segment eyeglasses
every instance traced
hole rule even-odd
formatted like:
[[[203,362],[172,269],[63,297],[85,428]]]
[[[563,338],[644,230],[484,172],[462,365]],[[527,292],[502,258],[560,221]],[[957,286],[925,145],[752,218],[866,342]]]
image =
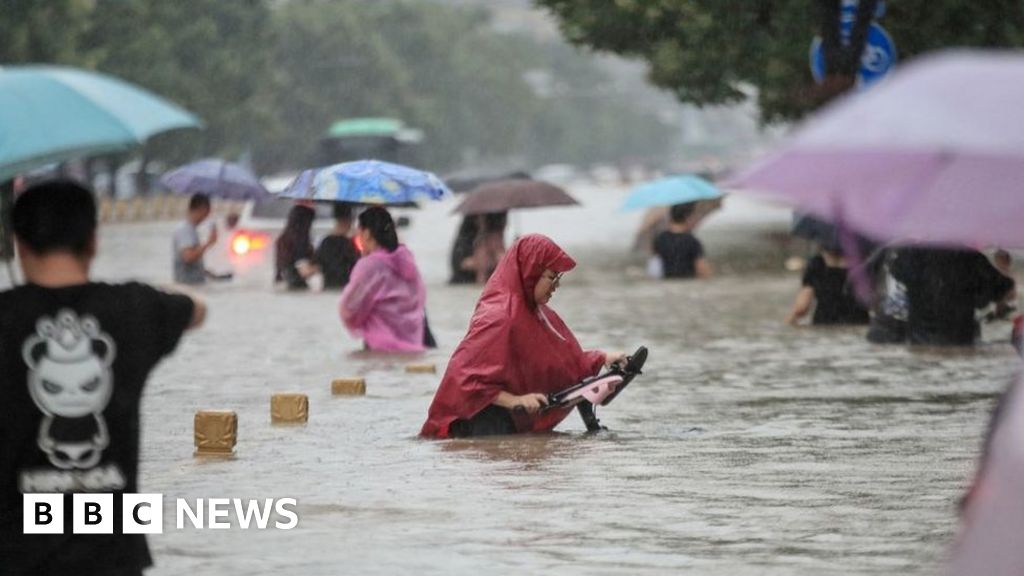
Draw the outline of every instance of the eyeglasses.
[[[564,273],[557,273],[553,276],[545,275],[546,278],[553,284],[560,284],[560,280],[562,277]]]

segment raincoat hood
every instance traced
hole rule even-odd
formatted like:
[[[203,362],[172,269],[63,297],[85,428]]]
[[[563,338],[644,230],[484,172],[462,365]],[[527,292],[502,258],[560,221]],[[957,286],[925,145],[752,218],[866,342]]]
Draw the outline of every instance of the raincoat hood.
[[[509,297],[520,297],[529,308],[536,308],[534,297],[534,290],[544,271],[550,269],[558,273],[568,272],[576,267],[576,262],[549,238],[539,234],[530,234],[519,239],[505,255],[487,283],[481,296],[480,303],[498,298]]]
[[[460,419],[469,419],[491,403],[502,390],[515,395],[555,392],[597,372],[605,359],[599,351],[583,351],[572,333],[557,314],[547,306],[534,302],[533,291],[545,269],[561,272],[571,270],[576,263],[548,237],[528,234],[516,242],[503,257],[487,284],[478,302],[466,336],[454,352],[431,405],[420,435],[441,438],[448,437],[451,423]],[[570,411],[555,408],[541,415],[512,414],[517,430],[523,432],[552,430]]]
[[[411,252],[404,245],[400,245],[392,252],[377,250],[359,259],[353,268],[349,282],[343,291],[339,303],[339,313],[343,322],[353,336],[364,339],[366,345],[370,350],[415,352],[423,350],[426,291]]]
[[[394,251],[390,252],[384,249],[375,250],[367,257],[381,262],[393,271],[396,275],[404,280],[413,281],[419,278],[419,273],[415,263],[414,257],[404,244],[398,246]]]

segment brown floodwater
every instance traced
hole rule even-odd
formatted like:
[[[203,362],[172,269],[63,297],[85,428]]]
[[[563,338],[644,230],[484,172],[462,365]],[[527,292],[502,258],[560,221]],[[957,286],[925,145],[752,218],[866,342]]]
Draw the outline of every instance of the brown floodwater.
[[[939,570],[957,525],[956,503],[973,470],[988,411],[1019,362],[1006,344],[1008,325],[988,325],[985,344],[970,352],[870,346],[859,329],[791,329],[782,324],[800,280],[780,265],[793,248],[773,239],[786,225],[786,212],[735,202],[709,220],[701,235],[722,275],[708,282],[659,282],[643,277],[643,263],[627,254],[637,215],[616,212],[623,190],[573,188],[586,207],[521,214],[513,221],[520,231],[547,231],[580,261],[551,302],[585,346],[629,351],[642,344],[651,350],[645,374],[599,415],[609,432],[589,436],[573,415],[553,434],[499,439],[426,441],[416,437],[448,356],[465,331],[478,289],[446,286],[447,250],[456,222],[449,203],[414,212],[405,239],[417,255],[428,283],[430,320],[441,348],[415,357],[357,353],[361,345],[343,331],[336,314],[336,293],[289,294],[272,291],[265,265],[256,275],[203,290],[211,311],[206,326],[193,334],[152,374],[144,400],[141,491],[165,494],[165,533],[149,537],[156,564],[150,574],[528,574],[551,570],[558,574],[932,574]],[[289,531],[175,529],[173,498],[297,498],[299,526]],[[169,278],[171,224],[125,224],[104,228],[96,276],[164,282]],[[198,409],[230,409],[239,414],[239,440],[234,459],[208,460],[193,457],[192,418]],[[310,397],[310,420],[303,426],[271,426],[268,399],[274,392],[303,392]],[[332,378],[365,376],[365,397],[331,397]],[[437,363],[439,375],[405,374],[403,367],[411,361]]]

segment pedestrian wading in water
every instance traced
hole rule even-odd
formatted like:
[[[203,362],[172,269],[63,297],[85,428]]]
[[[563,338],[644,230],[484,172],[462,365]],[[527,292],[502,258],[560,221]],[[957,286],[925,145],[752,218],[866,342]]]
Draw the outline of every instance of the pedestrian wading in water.
[[[572,332],[548,304],[559,285],[562,275],[575,267],[575,261],[550,239],[537,233],[520,238],[503,257],[480,296],[466,336],[453,353],[421,431],[422,436],[439,438],[550,431],[571,412],[571,408],[556,408],[540,413],[547,401],[547,394],[558,391],[596,373],[602,366],[625,360],[625,354],[582,349]]]

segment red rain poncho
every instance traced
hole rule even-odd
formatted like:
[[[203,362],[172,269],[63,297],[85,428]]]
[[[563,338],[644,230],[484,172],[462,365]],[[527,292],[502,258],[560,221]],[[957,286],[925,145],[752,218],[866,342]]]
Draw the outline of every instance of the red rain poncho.
[[[452,421],[471,418],[494,401],[500,390],[514,395],[555,392],[597,372],[604,361],[604,355],[597,351],[583,351],[576,339],[558,315],[546,305],[538,305],[534,299],[534,289],[546,268],[561,273],[575,268],[575,261],[547,237],[532,233],[519,239],[505,255],[488,282],[478,302],[466,336],[454,352],[428,412],[428,418],[421,431],[421,436],[447,438]],[[512,414],[518,432],[549,431],[568,415],[571,409],[554,409],[541,415]]]

